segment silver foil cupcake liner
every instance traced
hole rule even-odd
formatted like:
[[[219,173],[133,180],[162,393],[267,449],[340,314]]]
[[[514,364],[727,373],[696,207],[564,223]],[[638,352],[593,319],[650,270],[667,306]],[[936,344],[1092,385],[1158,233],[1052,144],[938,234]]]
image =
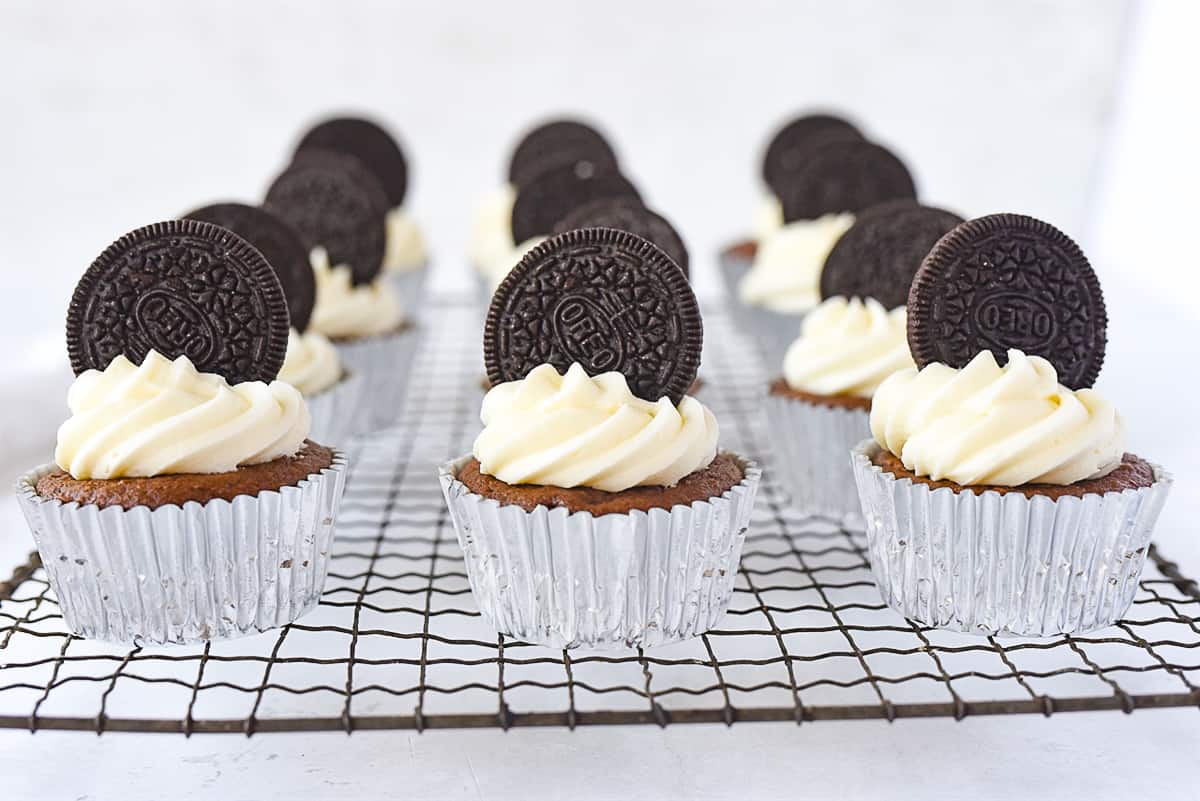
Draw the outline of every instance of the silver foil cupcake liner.
[[[335,341],[339,356],[347,375],[343,382],[356,381],[360,383],[347,389],[347,398],[340,399],[347,411],[355,415],[354,421],[341,421],[347,431],[359,434],[386,428],[396,423],[402,410],[407,388],[408,378],[421,336],[421,327],[410,325],[397,333],[352,340]],[[319,402],[319,394],[313,396],[313,403]],[[352,399],[355,404],[353,408],[346,406]],[[314,412],[314,432],[318,431]],[[338,403],[339,399],[333,398],[330,403]],[[336,442],[342,439],[330,437]]]
[[[311,417],[309,438],[317,442],[342,444],[352,437],[369,432],[372,428],[371,421],[375,417],[370,407],[374,401],[367,391],[368,381],[363,373],[347,373],[335,385],[320,392],[305,396],[305,402]]]
[[[482,616],[501,633],[523,641],[559,649],[583,647],[610,649],[656,646],[695,637],[715,626],[729,606],[761,471],[751,461],[737,457],[744,470],[744,480],[720,496],[686,506],[597,516],[540,506],[531,512],[474,494],[455,478],[470,456],[442,465],[438,474],[465,559],[470,586]]]
[[[1155,522],[1173,482],[1170,474],[1153,464],[1155,481],[1150,487],[1078,497],[1026,497],[1020,493],[955,491],[895,477],[871,462],[880,447],[871,439],[854,448],[851,458],[866,522],[869,562],[883,599],[893,610],[923,625],[981,635],[1047,636],[1093,631],[1120,621],[1134,599]]]
[[[765,405],[766,417],[773,446],[773,457],[769,464],[770,474],[786,491],[793,507],[802,512],[832,518],[848,528],[863,529],[863,520],[854,474],[847,457],[851,450],[865,438],[870,436],[869,412],[861,409],[832,408],[768,392]]]
[[[792,342],[799,336],[804,315],[800,313],[781,313],[762,307],[747,305],[740,300],[738,289],[741,279],[750,269],[752,261],[725,251],[719,257],[720,274],[726,286],[727,306],[735,323],[741,332],[750,338],[762,357],[768,374],[773,377],[781,374],[783,358]]]
[[[17,495],[68,629],[80,637],[133,645],[175,644],[226,639],[270,630],[295,621],[318,604],[328,569],[336,515],[344,488],[346,456],[336,451],[331,466],[293,485],[236,499],[128,509],[68,503],[38,496],[35,483],[57,467],[47,464],[17,480]]]
[[[410,319],[418,319],[424,297],[426,281],[429,270],[428,265],[423,265],[414,269],[394,270],[385,270],[383,277],[396,293],[404,310],[408,313]]]

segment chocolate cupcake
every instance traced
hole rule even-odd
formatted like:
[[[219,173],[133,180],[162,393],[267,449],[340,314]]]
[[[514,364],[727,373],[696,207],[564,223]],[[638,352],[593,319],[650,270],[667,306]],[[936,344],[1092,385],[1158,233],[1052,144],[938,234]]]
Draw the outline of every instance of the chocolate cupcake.
[[[845,458],[848,450],[869,435],[868,416],[874,391],[891,373],[914,365],[908,348],[905,304],[912,281],[925,255],[940,237],[962,220],[954,214],[907,201],[893,201],[864,211],[836,245],[825,263],[820,289],[825,300],[804,317],[800,336],[788,348],[767,391],[766,413],[775,448],[774,474],[788,492],[793,506],[807,513],[828,516],[849,527],[861,528],[862,520],[853,475]]]
[[[993,215],[961,224],[941,239],[925,259],[913,283],[908,304],[908,342],[917,366],[894,373],[876,391],[869,420],[873,437],[854,448],[851,459],[863,511],[872,571],[885,601],[904,616],[929,626],[979,634],[1042,636],[1091,631],[1117,622],[1132,603],[1154,524],[1173,480],[1163,469],[1124,451],[1124,424],[1113,406],[1091,387],[1103,361],[1106,336],[1105,304],[1095,275],[1076,243],[1048,224],[1020,215]]]
[[[396,290],[381,274],[387,239],[388,194],[383,183],[355,157],[305,146],[298,151],[292,164],[276,178],[267,193],[264,207],[293,226],[307,248],[315,278],[315,302],[308,328],[331,339],[350,379],[358,383],[350,387],[355,395],[330,412],[334,420],[354,415],[345,425],[357,434],[393,425],[403,407],[408,375],[419,340],[420,328],[409,316]]]
[[[863,209],[892,200],[915,198],[915,187],[907,168],[889,149],[865,139],[853,124],[828,114],[801,116],[781,128],[768,146],[761,170],[769,192],[770,208],[778,213],[764,216],[752,241],[738,244],[721,253],[721,271],[736,320],[758,345],[769,365],[778,364],[788,344],[796,337],[802,315],[818,304],[821,268],[834,245]]]
[[[439,479],[463,550],[472,591],[485,619],[507,636],[556,648],[647,647],[693,637],[715,626],[728,606],[761,471],[742,456],[718,451],[716,419],[700,402],[686,394],[698,369],[703,328],[696,301],[682,272],[666,254],[639,236],[611,229],[591,228],[556,234],[527,254],[499,286],[490,304],[483,350],[492,386],[482,404],[483,429],[471,453],[442,466]]]
[[[299,140],[295,151],[297,155],[307,150],[330,151],[353,157],[379,180],[386,197],[385,236],[382,275],[411,307],[416,308],[423,295],[428,266],[428,256],[422,231],[406,204],[411,184],[411,172],[408,160],[398,141],[379,123],[362,117],[336,117],[323,120],[306,131]]]
[[[259,251],[227,229],[192,219],[148,225],[117,240],[93,263],[76,288],[68,315],[68,349],[77,377],[67,397],[72,416],[60,427],[54,461],[19,478],[16,491],[69,630],[80,636],[135,645],[209,641],[262,631],[292,622],[319,603],[346,466],[344,455],[309,440],[309,414],[299,390],[274,378],[285,357],[289,324],[288,306],[278,278]]]
[[[588,123],[571,119],[556,119],[540,123],[522,136],[512,151],[504,183],[484,197],[478,206],[468,242],[468,259],[476,271],[480,300],[486,305],[496,287],[525,254],[554,232],[556,224],[575,209],[596,201],[616,197],[637,197],[637,192],[621,174],[614,150],[601,133]]]

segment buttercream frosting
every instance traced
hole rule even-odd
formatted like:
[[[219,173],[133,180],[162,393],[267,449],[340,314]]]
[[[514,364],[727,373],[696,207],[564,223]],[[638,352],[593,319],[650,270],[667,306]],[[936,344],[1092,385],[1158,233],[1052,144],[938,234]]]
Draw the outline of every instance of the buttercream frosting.
[[[310,329],[333,339],[357,338],[390,333],[398,329],[404,319],[403,309],[395,293],[388,284],[378,279],[368,284],[354,286],[349,266],[331,266],[325,249],[318,246],[312,250],[311,258],[316,280],[316,302],[309,325]]]
[[[284,381],[229,383],[217,374],[199,372],[185,355],[172,361],[151,350],[139,366],[120,354],[103,370],[86,370],[75,379],[67,395],[71,416],[59,429],[54,461],[76,479],[103,479],[187,473],[220,473],[298,453],[309,431],[310,417],[300,392]]]
[[[492,275],[491,267],[511,254],[516,244],[513,240],[511,229],[511,215],[516,196],[515,186],[506,183],[484,196],[477,209],[468,240],[468,258],[476,269],[486,275]]]
[[[878,443],[900,459],[908,470],[935,480],[949,480],[962,485],[1015,486],[1032,483],[1064,485],[1108,474],[1120,464],[1124,450],[1124,426],[1113,405],[1091,388],[1074,391],[1058,383],[1055,368],[1046,360],[1014,349],[1007,352],[1007,363],[1001,368],[990,351],[982,351],[960,370],[939,363],[898,371],[881,384],[874,396],[870,420],[872,432]]]
[[[787,350],[783,363],[783,377],[792,389],[817,394],[871,397],[882,381],[897,370],[915,366],[907,344],[906,311],[903,306],[888,312],[876,299],[833,297],[827,299],[805,316],[799,337]]]
[[[482,472],[510,484],[538,484],[568,488],[582,486],[615,493],[635,486],[672,486],[686,476],[708,466],[715,457],[719,431],[715,417],[703,404],[688,395],[676,406],[666,396],[653,403],[632,395],[622,374],[610,371],[591,378],[578,363],[560,375],[552,365],[544,364],[531,371],[524,379],[496,385],[484,397],[481,415],[484,429],[475,442],[473,451]]]
[[[768,193],[763,197],[754,211],[752,219],[752,233],[756,242],[761,242],[783,226],[783,215],[781,201],[774,195]]]
[[[313,331],[301,334],[294,328],[289,330],[288,346],[283,364],[278,375],[278,379],[294,386],[305,396],[313,395],[332,386],[340,380],[343,370],[336,348],[323,334]]]
[[[389,210],[386,217],[386,231],[384,265],[384,270],[391,272],[407,272],[416,270],[426,266],[427,256],[424,239],[420,228],[413,217],[402,207],[397,206]]]
[[[842,234],[853,224],[854,216],[848,213],[826,215],[816,219],[791,222],[772,232],[760,242],[751,267],[739,284],[739,297],[743,303],[785,313],[802,313],[820,303],[819,282],[826,257]]]

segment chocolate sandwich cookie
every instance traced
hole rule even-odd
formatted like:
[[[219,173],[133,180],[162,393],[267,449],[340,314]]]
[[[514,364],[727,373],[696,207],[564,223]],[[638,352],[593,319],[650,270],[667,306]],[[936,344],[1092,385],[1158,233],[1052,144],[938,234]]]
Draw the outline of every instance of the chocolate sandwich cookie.
[[[387,197],[378,179],[355,158],[334,152],[309,148],[299,152],[291,165],[275,179],[268,191],[264,205],[295,228],[309,249],[319,246],[326,248],[331,266],[349,265],[354,284],[368,284],[379,274],[385,253]]]
[[[592,376],[611,371],[622,372],[635,396],[653,402],[665,396],[677,405],[695,380],[701,354],[703,329],[697,301],[684,275],[661,249],[635,234],[606,228],[586,228],[555,235],[525,255],[494,293],[485,324],[484,351],[488,377],[493,385],[524,378],[533,368],[548,362],[562,373],[577,362]]]
[[[668,220],[643,206],[639,201],[627,197],[601,199],[577,208],[561,220],[555,227],[555,234],[578,228],[593,227],[613,228],[635,234],[651,242],[664,251],[687,276],[689,272],[689,256],[685,245],[678,233]]]
[[[596,171],[617,171],[617,160],[615,154],[603,135],[587,124],[573,120],[557,120],[542,124],[527,133],[516,146],[510,161],[508,179],[513,186],[522,187],[542,172],[583,162],[591,164]]]
[[[306,331],[315,303],[316,288],[315,278],[307,249],[295,229],[279,217],[259,207],[238,203],[221,203],[203,207],[185,214],[184,218],[208,222],[230,230],[247,241],[261,252],[278,277],[286,297],[292,327],[301,332]]]
[[[1001,365],[1007,362],[1007,349],[1014,348],[1045,358],[1056,368],[1060,383],[1074,390],[1093,386],[1105,356],[1107,319],[1104,299],[1096,275],[1078,245],[1062,231],[1040,220],[1017,214],[995,214],[962,223],[940,239],[926,257],[913,282],[908,301],[908,343],[918,367],[937,362],[961,369],[983,350],[991,350]]]
[[[398,142],[382,127],[376,123],[362,118],[343,117],[325,120],[308,130],[297,145],[296,153],[311,149],[331,151],[354,157],[380,181],[390,207],[400,206],[405,198],[408,185],[408,167],[406,158]]]
[[[841,236],[827,257],[820,278],[821,298],[837,297],[873,297],[888,309],[903,306],[907,301],[913,278],[927,253],[941,237],[963,221],[958,215],[909,200],[897,200],[871,207],[856,216],[854,224]]]
[[[116,240],[94,261],[76,286],[67,315],[67,342],[71,364],[76,375],[90,369],[104,370],[118,354],[139,365],[151,349],[170,359],[186,355],[198,370],[221,375],[231,383],[274,380],[282,364],[288,343],[289,313],[280,280],[259,250],[228,229],[195,220],[175,220],[142,227]]]
[[[825,143],[811,150],[778,192],[785,222],[818,218],[827,214],[849,212],[855,213],[875,205],[892,200],[916,198],[916,188],[909,171],[896,155],[882,145],[860,140],[843,140]]]
[[[810,114],[793,119],[778,130],[769,142],[762,164],[762,178],[778,197],[790,182],[794,173],[804,162],[813,149],[825,143],[842,140],[860,141],[864,139],[862,133],[848,120],[829,114]]]
[[[577,163],[542,172],[518,191],[511,214],[512,241],[519,244],[533,237],[552,234],[558,221],[576,209],[598,200],[622,197],[641,203],[637,189],[620,173],[610,170],[597,172],[591,164]]]

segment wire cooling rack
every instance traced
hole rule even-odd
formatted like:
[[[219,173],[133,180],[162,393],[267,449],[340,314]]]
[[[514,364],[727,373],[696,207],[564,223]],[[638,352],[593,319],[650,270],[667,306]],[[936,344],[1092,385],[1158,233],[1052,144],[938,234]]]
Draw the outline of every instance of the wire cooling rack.
[[[688,643],[626,652],[556,651],[499,637],[480,617],[470,596],[463,560],[436,481],[435,464],[470,450],[481,396],[480,313],[465,303],[437,303],[428,316],[428,336],[411,378],[408,402],[397,427],[351,446],[352,465],[324,596],[318,608],[293,626],[240,640],[193,647],[122,649],[69,636],[35,555],[0,586],[0,727],[95,731],[228,732],[548,726],[814,720],[981,715],[1200,706],[1200,588],[1153,549],[1129,619],[1094,635],[1018,640],[973,637],[921,628],[883,606],[870,578],[862,535],[792,511],[767,476],[749,532],[731,610],[718,629]],[[718,414],[725,446],[770,460],[755,411],[766,381],[758,359],[718,309],[709,314],[700,396]]]

